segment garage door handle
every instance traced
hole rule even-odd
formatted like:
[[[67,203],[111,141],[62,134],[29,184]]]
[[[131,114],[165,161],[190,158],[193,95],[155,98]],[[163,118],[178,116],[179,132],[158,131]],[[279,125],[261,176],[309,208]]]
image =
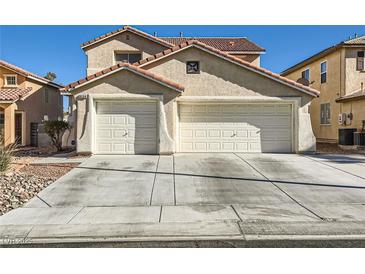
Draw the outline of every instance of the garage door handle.
[[[230,137],[235,137],[236,135],[236,133],[235,133]]]
[[[128,135],[127,131],[124,135],[123,133],[123,137],[127,136]]]

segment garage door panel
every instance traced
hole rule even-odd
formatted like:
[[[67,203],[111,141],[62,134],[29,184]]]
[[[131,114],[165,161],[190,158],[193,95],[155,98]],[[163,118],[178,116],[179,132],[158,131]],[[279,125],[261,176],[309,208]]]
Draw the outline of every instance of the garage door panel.
[[[95,147],[96,153],[103,154],[153,154],[157,153],[157,120],[156,122],[157,108],[155,102],[134,102],[128,101],[106,102],[100,101],[96,103],[96,114]]]
[[[96,138],[108,139],[112,138],[112,130],[110,129],[100,129],[96,131]]]
[[[279,152],[283,153],[287,152],[291,152],[291,147],[287,141],[263,141],[262,144],[262,152]]]
[[[292,145],[292,130],[291,105],[269,105],[263,104],[259,105],[247,104],[214,105],[208,104],[206,105],[180,105],[180,151],[185,152],[262,152],[260,151],[284,152],[291,151]]]

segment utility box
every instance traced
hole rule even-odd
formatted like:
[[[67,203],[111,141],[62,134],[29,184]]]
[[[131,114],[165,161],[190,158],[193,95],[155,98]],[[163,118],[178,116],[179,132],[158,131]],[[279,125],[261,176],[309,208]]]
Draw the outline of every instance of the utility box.
[[[353,146],[354,144],[354,133],[358,130],[355,128],[343,128],[338,130],[339,138],[339,145],[344,145]]]
[[[354,135],[354,145],[359,146],[364,146],[365,148],[365,132],[355,132]]]

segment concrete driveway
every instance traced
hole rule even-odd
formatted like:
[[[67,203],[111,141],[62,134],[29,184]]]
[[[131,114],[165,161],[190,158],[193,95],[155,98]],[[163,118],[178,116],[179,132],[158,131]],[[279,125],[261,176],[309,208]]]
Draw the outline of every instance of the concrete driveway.
[[[168,230],[168,236],[181,230],[181,223],[187,224],[185,234],[194,233],[199,236],[205,228],[210,230],[206,233],[225,233],[228,226],[229,234],[242,236],[242,225],[248,225],[244,231],[250,230],[251,224],[280,223],[302,223],[301,227],[334,222],[365,222],[365,160],[364,156],[348,155],[315,155],[309,156],[290,154],[179,154],[172,156],[93,156],[41,192],[24,207],[10,212],[0,218],[0,225],[23,225],[27,226],[42,225],[85,225],[84,230],[89,225],[114,224],[159,224],[158,233],[164,233],[164,229]],[[37,232],[31,231],[39,235],[45,233],[45,229]],[[230,224],[239,222],[239,226],[235,226],[231,229]]]

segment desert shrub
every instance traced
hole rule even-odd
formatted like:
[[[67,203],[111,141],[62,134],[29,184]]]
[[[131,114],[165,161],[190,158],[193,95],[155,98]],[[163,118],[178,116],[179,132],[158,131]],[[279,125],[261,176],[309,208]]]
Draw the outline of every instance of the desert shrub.
[[[14,147],[16,146],[10,146],[6,147],[0,147],[0,172],[4,172],[8,170],[10,166],[13,154],[15,148]]]
[[[56,147],[58,151],[62,151],[62,137],[65,131],[71,128],[68,122],[64,121],[52,120],[54,121],[45,121],[44,124],[44,129],[47,135],[51,138],[52,142],[52,144]]]

